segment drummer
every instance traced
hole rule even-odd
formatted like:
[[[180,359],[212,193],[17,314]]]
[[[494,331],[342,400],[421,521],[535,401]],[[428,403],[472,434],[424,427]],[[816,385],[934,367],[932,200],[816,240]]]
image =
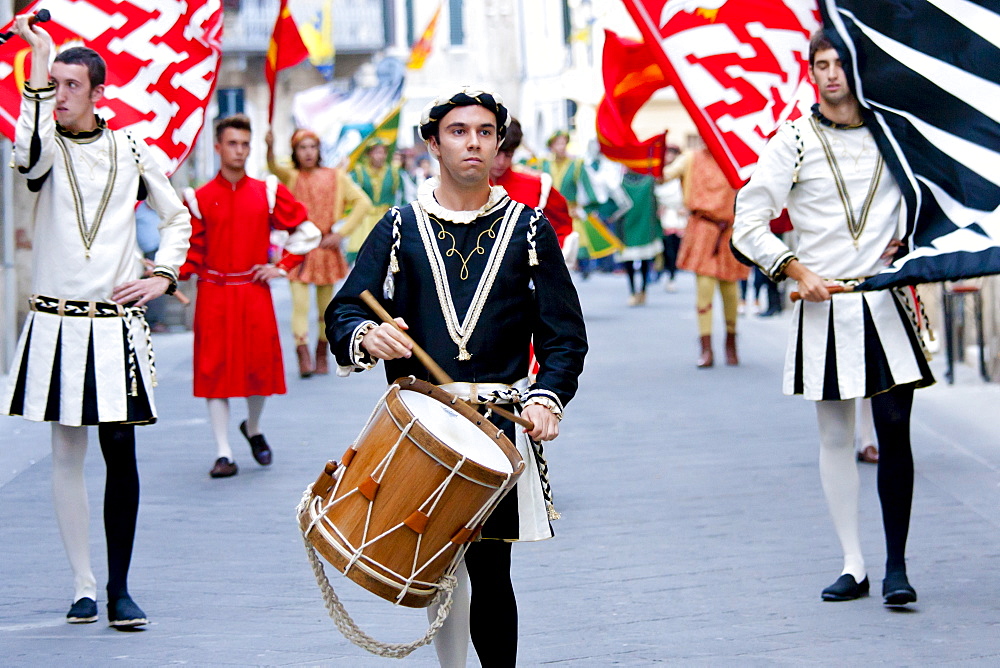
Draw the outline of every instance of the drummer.
[[[342,376],[373,368],[379,359],[385,360],[387,380],[411,375],[429,381],[429,372],[413,357],[409,341],[392,326],[379,323],[358,297],[366,289],[377,295],[399,324],[457,382],[447,388],[466,399],[514,404],[535,427],[528,431],[494,415],[490,418],[515,442],[526,464],[525,473],[483,527],[479,540],[471,544],[457,573],[460,581],[450,616],[434,642],[442,666],[465,666],[469,634],[483,666],[515,666],[517,645],[517,609],[510,576],[511,542],[549,539],[553,534],[550,519],[556,518],[540,443],[556,438],[566,403],[575,395],[587,346],[581,307],[552,227],[540,212],[512,201],[502,187],[489,185],[490,169],[511,118],[499,95],[469,86],[437,98],[423,110],[420,131],[429,151],[440,163],[441,175],[424,182],[412,204],[391,210],[380,220],[360,250],[355,267],[326,312],[327,332]],[[535,383],[527,383],[529,344],[533,340],[540,367]]]

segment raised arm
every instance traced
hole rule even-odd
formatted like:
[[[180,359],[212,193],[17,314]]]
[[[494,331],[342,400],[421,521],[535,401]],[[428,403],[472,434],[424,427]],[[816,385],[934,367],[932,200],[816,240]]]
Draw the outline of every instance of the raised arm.
[[[55,104],[55,85],[50,81],[48,65],[52,47],[52,40],[46,31],[37,25],[28,26],[29,15],[20,15],[15,20],[12,31],[23,38],[31,47],[32,63],[28,82],[24,88],[20,112],[15,132],[14,163],[27,180],[29,189],[35,193],[40,189],[51,169],[55,150],[54,142],[55,124],[54,118]]]

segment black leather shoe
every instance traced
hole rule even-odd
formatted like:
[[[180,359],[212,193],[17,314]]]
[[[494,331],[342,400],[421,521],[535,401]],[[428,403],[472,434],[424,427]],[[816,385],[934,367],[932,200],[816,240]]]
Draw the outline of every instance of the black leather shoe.
[[[210,472],[210,477],[217,478],[231,477],[237,474],[238,470],[236,463],[225,457],[219,457]]]
[[[242,421],[239,427],[240,431],[248,441],[252,450],[252,454],[257,463],[263,466],[267,466],[271,464],[272,458],[272,453],[262,433],[254,436],[249,436],[247,430],[247,421]]]
[[[90,623],[98,621],[98,611],[96,603],[92,598],[84,597],[76,601],[71,607],[66,616],[67,622],[73,624]]]
[[[824,601],[845,601],[854,600],[869,595],[870,585],[867,575],[859,584],[851,574],[843,574],[834,583],[823,590],[821,596]]]
[[[917,594],[913,588],[909,583],[905,573],[889,573],[883,580],[883,603],[888,606],[903,606],[917,601]]]
[[[147,624],[149,624],[145,614],[133,600],[126,593],[126,595],[113,601],[109,601],[108,606],[109,625],[116,628],[123,629],[133,628]]]

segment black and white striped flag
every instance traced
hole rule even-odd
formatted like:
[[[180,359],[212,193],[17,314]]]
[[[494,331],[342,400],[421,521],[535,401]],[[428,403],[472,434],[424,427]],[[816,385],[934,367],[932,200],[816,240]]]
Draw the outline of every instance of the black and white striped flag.
[[[906,200],[908,221],[906,244],[910,253],[864,284],[863,290],[1000,273],[1000,0],[819,0],[826,33],[850,63],[845,63],[869,126]]]

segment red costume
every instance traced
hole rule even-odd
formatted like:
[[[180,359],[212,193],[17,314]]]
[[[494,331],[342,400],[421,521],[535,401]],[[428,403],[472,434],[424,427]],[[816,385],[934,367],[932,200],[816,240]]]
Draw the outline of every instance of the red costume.
[[[503,186],[512,200],[537,209],[540,204],[544,214],[554,229],[561,247],[564,240],[573,230],[573,224],[566,199],[552,186],[550,176],[547,185],[543,183],[543,173],[518,167],[513,167],[495,181],[495,185]]]
[[[271,229],[291,231],[309,218],[305,207],[294,198],[285,186],[278,184],[273,212],[269,212],[265,182],[247,177],[232,185],[220,174],[193,193],[197,205],[187,202],[192,214],[191,247],[181,273],[182,279],[196,273],[199,278],[194,324],[194,397],[221,398],[282,394],[286,391],[278,330],[268,283],[252,282],[253,266],[267,264]],[[284,252],[277,266],[287,271],[301,264],[305,256]]]

